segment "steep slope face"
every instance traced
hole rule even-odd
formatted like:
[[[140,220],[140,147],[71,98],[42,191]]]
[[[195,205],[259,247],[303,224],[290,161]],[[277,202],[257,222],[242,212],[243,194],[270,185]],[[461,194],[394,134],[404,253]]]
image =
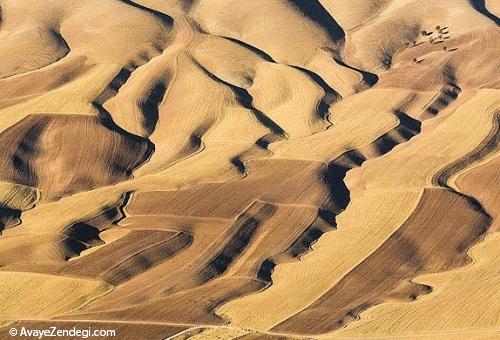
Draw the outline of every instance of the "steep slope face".
[[[119,130],[113,131],[113,126],[107,127],[98,118],[82,115],[43,115],[39,114],[30,116],[3,132],[0,138],[0,142],[3,146],[0,164],[3,170],[0,180],[38,188],[42,193],[42,199],[52,200],[62,196],[122,181],[130,177],[132,171],[149,157],[152,147],[145,141]]]
[[[463,334],[469,337],[498,334],[498,239],[500,83],[498,9],[493,1],[363,0],[252,0],[184,0],[26,1],[0,0],[0,265],[1,335],[15,319],[15,326],[73,325],[80,328],[99,323],[115,327],[121,338],[151,337],[248,339],[309,337],[313,338]]]
[[[17,1],[5,0],[2,4],[2,59],[7,62],[1,64],[5,68],[0,74],[2,78],[35,70],[51,64],[70,54],[84,55],[98,62],[121,62],[126,61],[130,64],[139,63],[150,55],[162,49],[168,36],[168,31],[173,21],[166,15],[157,15],[150,11],[145,11],[133,6],[128,6],[120,1],[92,1],[88,2],[70,1],[52,1],[48,3],[33,1],[21,3]],[[125,37],[134,41],[133,45],[121,43]],[[122,15],[115,15],[107,21],[102,19],[114,12]],[[103,32],[107,43],[103,43]],[[141,29],[148,26],[147,30]]]

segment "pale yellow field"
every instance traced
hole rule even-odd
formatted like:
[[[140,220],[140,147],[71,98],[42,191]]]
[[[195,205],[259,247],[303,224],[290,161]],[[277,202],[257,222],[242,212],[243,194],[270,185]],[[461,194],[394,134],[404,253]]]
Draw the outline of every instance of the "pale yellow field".
[[[500,132],[500,7],[495,1],[367,0],[0,0],[0,338],[7,338],[10,327],[108,328],[117,330],[117,339],[132,339],[500,339]]]

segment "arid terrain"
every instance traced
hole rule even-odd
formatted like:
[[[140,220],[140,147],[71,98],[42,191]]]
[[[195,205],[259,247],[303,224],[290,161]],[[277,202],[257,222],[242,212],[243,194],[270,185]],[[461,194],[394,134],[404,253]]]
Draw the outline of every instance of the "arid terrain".
[[[116,329],[118,339],[349,339],[353,338],[470,339],[500,339],[500,0],[0,0],[0,339],[8,339],[10,327],[45,328],[49,326]]]

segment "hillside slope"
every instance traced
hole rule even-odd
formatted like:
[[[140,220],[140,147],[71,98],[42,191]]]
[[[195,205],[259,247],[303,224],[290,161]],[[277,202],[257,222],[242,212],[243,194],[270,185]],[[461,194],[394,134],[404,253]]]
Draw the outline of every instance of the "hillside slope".
[[[500,139],[500,52],[499,7],[494,1],[366,0],[52,0],[0,0],[0,277],[0,337],[6,336],[10,327],[106,327],[117,330],[119,338],[230,339],[334,338],[339,337],[500,338],[499,265]]]

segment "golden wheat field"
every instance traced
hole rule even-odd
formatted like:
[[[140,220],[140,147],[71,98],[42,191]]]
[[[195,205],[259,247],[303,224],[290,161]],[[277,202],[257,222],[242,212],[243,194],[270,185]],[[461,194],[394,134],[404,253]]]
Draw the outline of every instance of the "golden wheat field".
[[[500,339],[500,1],[491,0],[0,0],[0,339],[14,339],[11,329],[115,329],[114,339]]]

